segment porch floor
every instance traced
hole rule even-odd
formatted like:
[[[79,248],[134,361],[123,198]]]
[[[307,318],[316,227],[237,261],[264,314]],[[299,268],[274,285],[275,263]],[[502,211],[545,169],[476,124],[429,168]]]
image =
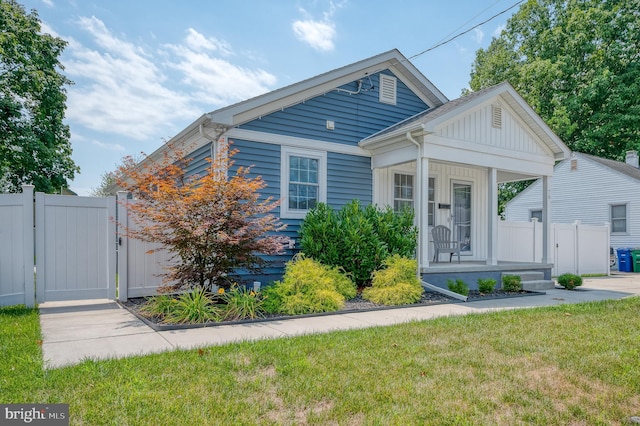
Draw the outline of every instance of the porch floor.
[[[421,267],[421,274],[425,275],[432,274],[471,272],[500,272],[523,271],[538,270],[547,269],[552,270],[553,264],[546,263],[526,262],[516,262],[498,261],[498,265],[487,265],[485,261],[467,261],[461,260],[461,263],[457,263],[455,259],[451,263],[444,261],[436,263],[430,262],[428,267]]]

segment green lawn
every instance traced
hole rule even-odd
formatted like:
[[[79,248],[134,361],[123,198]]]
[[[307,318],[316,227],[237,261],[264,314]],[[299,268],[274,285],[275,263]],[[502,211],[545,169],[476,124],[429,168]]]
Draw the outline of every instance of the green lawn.
[[[239,344],[110,361],[88,362],[71,367],[43,372],[37,311],[19,308],[0,308],[0,403],[70,403],[71,424],[158,425],[324,424],[365,425],[500,425],[528,424],[543,425],[598,425],[627,424],[629,416],[640,415],[640,297],[623,300],[437,319],[395,326]]]

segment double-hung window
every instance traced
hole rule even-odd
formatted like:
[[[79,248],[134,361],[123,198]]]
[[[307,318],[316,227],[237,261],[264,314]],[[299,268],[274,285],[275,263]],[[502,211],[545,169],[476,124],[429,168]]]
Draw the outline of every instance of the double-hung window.
[[[415,179],[413,174],[399,173],[394,173],[393,198],[393,203],[394,211],[398,212],[402,210],[406,207],[415,208],[414,201],[414,183]],[[429,226],[434,226],[435,218],[435,178],[431,177],[427,180],[429,186],[427,191],[428,201],[428,209],[427,213]]]
[[[287,147],[282,147],[282,156],[281,186],[282,192],[281,216],[287,218],[303,218],[309,210],[315,207],[318,202],[326,202],[326,152]]]
[[[610,206],[611,224],[611,232],[621,234],[627,233],[627,204],[618,204]]]

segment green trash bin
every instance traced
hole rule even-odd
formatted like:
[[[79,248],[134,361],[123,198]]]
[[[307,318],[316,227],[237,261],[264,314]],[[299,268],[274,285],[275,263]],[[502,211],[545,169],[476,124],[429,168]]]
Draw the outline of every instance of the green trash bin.
[[[640,248],[634,248],[630,250],[630,253],[632,261],[631,263],[632,269],[630,269],[634,272],[640,273]]]

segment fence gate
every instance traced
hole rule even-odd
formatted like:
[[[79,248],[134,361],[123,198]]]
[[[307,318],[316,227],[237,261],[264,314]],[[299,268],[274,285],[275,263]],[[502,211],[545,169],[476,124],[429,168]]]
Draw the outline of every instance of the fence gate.
[[[115,197],[98,198],[56,195],[36,193],[36,299],[38,303],[46,301],[103,298],[116,299],[116,246],[114,217],[116,206]]]

